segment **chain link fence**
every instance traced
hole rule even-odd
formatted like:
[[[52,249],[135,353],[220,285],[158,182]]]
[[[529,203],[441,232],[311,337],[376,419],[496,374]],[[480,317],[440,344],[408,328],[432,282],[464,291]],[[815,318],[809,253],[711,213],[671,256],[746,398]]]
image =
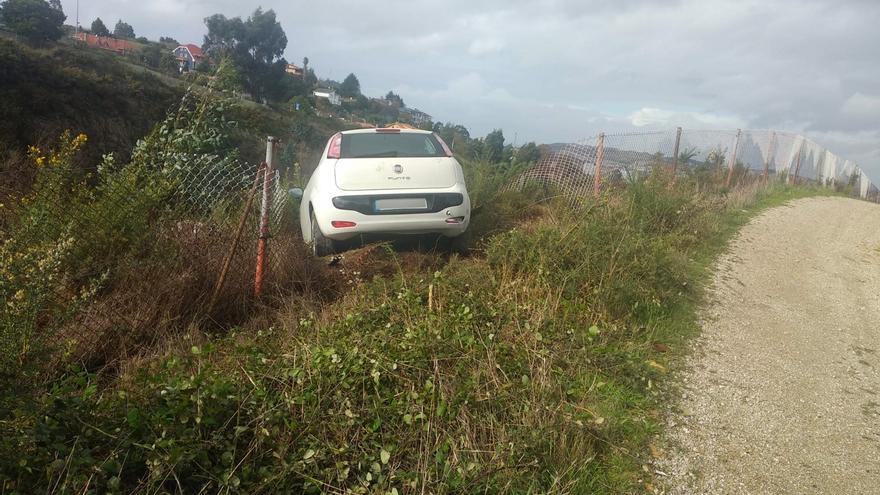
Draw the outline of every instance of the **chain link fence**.
[[[677,130],[601,134],[579,142],[552,146],[539,162],[517,177],[511,186],[518,188],[530,183],[553,185],[562,195],[582,196],[600,194],[601,190],[652,173],[659,168],[667,170],[676,177],[689,174],[698,174],[730,188],[743,181],[775,178],[791,183],[810,182],[843,190],[849,188],[855,196],[874,201],[880,200],[880,191],[854,162],[843,159],[804,136],[773,130]]]
[[[99,365],[109,364],[186,332],[189,327],[226,329],[245,321],[255,307],[296,291],[334,291],[334,282],[311,257],[295,227],[296,204],[288,199],[287,187],[277,164],[279,142],[269,137],[265,162],[255,165],[206,153],[172,157],[166,163],[181,163],[167,167],[127,165],[108,173],[87,174],[65,165],[63,153],[34,157],[40,171],[31,193],[19,197],[7,190],[0,258],[0,303],[3,307],[0,339],[5,357],[0,374],[12,376],[24,363],[51,356]]]
[[[312,292],[313,299],[332,298],[338,293],[337,281],[309,253],[296,227],[296,202],[288,200],[287,184],[277,162],[279,142],[268,138],[265,161],[257,166],[209,150],[177,151],[174,135],[201,144],[209,138],[192,139],[186,129],[137,148],[131,164],[91,177],[65,165],[75,153],[76,139],[69,140],[72,148],[49,156],[33,155],[38,175],[32,194],[19,198],[0,187],[0,200],[7,203],[0,213],[0,292],[3,370],[15,370],[44,345],[80,361],[106,364],[185,332],[191,326],[223,329],[235,326],[253,314],[253,308],[278,295]],[[552,186],[565,196],[591,196],[659,171],[675,177],[696,176],[699,183],[728,187],[761,179],[794,183],[807,181],[852,192],[854,196],[878,201],[878,191],[861,169],[802,136],[776,131],[678,130],[604,134],[576,143],[553,146],[539,162],[515,178],[512,188],[535,182]]]

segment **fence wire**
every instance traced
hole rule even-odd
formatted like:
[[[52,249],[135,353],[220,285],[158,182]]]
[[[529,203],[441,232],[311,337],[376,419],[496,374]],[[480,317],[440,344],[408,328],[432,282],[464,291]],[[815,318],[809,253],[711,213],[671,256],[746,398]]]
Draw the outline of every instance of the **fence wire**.
[[[65,193],[72,169],[59,170],[56,178],[48,167],[43,170],[42,190],[61,184],[61,195],[45,200],[32,195],[6,205],[8,225],[19,239],[3,239],[0,247],[22,260],[6,266],[19,279],[0,285],[0,302],[3,306],[4,339],[41,341],[75,359],[103,362],[128,355],[197,323],[229,327],[247,319],[249,308],[304,281],[291,271],[303,265],[296,260],[306,253],[291,216],[294,212],[277,168],[225,160],[219,157],[202,156],[197,166],[171,167],[162,174],[150,171],[148,180],[133,170],[106,175],[113,178],[87,187],[76,185]],[[47,260],[39,251],[63,250],[58,271],[46,271]],[[15,301],[45,288],[53,293],[32,302],[31,307]],[[20,218],[32,218],[35,204],[45,205],[41,222],[28,223]],[[17,335],[15,330],[29,325],[28,334]],[[34,260],[23,259],[32,247]],[[28,318],[29,311],[41,312],[34,318]],[[260,245],[269,245],[260,257]],[[269,222],[261,229],[262,218]],[[13,198],[11,190],[3,196]]]
[[[677,175],[685,175],[701,169],[710,169],[723,182],[726,174],[733,176],[733,181],[758,176],[782,178],[788,182],[812,182],[829,187],[851,187],[858,197],[875,201],[880,200],[880,191],[854,162],[842,158],[804,136],[775,130],[673,130],[600,134],[575,143],[556,145],[536,164],[514,179],[512,187],[519,188],[528,183],[551,185],[564,195],[581,196],[598,193],[602,189],[652,172],[657,167],[674,169]]]

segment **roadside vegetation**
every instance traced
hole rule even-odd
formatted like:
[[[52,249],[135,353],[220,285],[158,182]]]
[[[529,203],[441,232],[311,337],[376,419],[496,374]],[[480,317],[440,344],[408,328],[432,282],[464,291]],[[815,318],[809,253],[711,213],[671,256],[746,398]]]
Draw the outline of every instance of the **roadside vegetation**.
[[[368,249],[360,263],[335,272],[300,252],[300,273],[323,274],[302,290],[224,332],[207,332],[197,326],[182,328],[108,368],[72,363],[61,373],[32,375],[34,388],[6,397],[1,445],[0,484],[6,492],[159,492],[314,493],[616,493],[651,489],[652,475],[643,470],[665,406],[658,387],[696,327],[693,313],[709,263],[731,233],[758,208],[814,191],[755,182],[728,192],[690,176],[673,187],[661,172],[594,200],[550,199],[545,188],[505,189],[513,169],[463,159],[475,199],[478,252],[469,258]],[[150,152],[151,137],[133,154],[140,161],[189,140],[181,136]],[[53,253],[39,251],[49,271],[60,267]],[[5,288],[4,304],[16,303],[17,290]],[[39,322],[42,306],[22,314]],[[331,298],[321,287],[337,286]]]
[[[28,47],[0,39],[0,64],[14,68],[0,76],[0,116],[28,118],[14,127],[0,127],[0,163],[5,163],[0,179],[0,493],[520,493],[609,493],[653,491],[652,473],[645,471],[665,405],[661,385],[697,328],[694,314],[711,262],[733,232],[761,208],[820,191],[784,185],[784,176],[766,185],[737,168],[734,188],[725,190],[719,157],[693,167],[673,185],[663,170],[608,190],[599,198],[560,197],[550,184],[528,184],[512,190],[513,178],[547,152],[533,143],[514,148],[499,129],[480,139],[454,123],[429,123],[453,147],[465,169],[473,205],[474,255],[464,258],[433,252],[395,252],[380,244],[347,253],[338,267],[310,257],[291,231],[277,232],[272,246],[286,261],[269,298],[254,300],[250,281],[229,284],[220,301],[208,299],[244,201],[242,171],[259,162],[266,133],[282,138],[281,167],[286,185],[308,179],[308,165],[329,136],[352,123],[321,117],[317,102],[299,94],[264,106],[236,98],[245,87],[270,99],[286,91],[265,81],[243,81],[238,72],[243,53],[226,53],[217,76],[193,75],[186,92],[151,72],[137,72],[107,54],[83,52],[68,46]],[[338,85],[351,98],[345,111],[384,122],[405,104],[391,91],[383,104],[362,97],[354,74]],[[231,171],[214,196],[184,195],[192,175],[208,169]],[[217,46],[249,33],[258,10],[248,21],[213,16]],[[134,37],[134,28],[119,22],[119,33]],[[277,48],[268,68],[278,73]]]

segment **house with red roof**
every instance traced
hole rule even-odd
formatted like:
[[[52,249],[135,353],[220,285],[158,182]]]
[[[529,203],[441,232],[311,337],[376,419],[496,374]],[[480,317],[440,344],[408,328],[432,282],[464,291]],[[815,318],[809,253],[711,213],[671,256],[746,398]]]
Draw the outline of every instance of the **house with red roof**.
[[[172,52],[175,57],[179,62],[181,72],[185,72],[196,69],[199,65],[205,61],[205,56],[201,48],[194,44],[185,44],[177,47]]]

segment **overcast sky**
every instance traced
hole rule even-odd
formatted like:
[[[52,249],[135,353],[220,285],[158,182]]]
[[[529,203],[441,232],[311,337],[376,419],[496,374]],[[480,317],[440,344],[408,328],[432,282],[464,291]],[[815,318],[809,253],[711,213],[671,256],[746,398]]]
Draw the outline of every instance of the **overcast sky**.
[[[306,55],[319,76],[340,80],[351,71],[359,77],[365,95],[382,96],[391,88],[410,106],[422,109],[438,120],[462,123],[476,136],[501,127],[508,140],[550,142],[579,140],[603,130],[655,127],[768,128],[801,131],[844,157],[858,162],[876,181],[880,181],[880,0],[598,0],[393,0],[266,0],[259,2],[224,0],[79,0],[79,22],[86,27],[99,15],[111,29],[118,18],[132,24],[138,36],[170,36],[180,41],[201,44],[205,31],[203,18],[214,13],[246,17],[258,6],[274,9],[289,39],[285,58],[300,65]],[[62,0],[70,24],[75,20],[76,0]]]

